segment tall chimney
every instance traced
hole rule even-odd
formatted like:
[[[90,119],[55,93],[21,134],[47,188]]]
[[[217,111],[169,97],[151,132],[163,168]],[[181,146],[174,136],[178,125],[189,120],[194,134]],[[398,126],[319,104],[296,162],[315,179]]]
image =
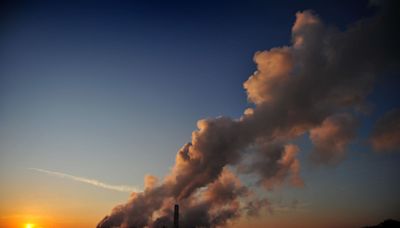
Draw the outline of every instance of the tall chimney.
[[[179,205],[177,204],[175,204],[174,209],[174,228],[179,228]]]

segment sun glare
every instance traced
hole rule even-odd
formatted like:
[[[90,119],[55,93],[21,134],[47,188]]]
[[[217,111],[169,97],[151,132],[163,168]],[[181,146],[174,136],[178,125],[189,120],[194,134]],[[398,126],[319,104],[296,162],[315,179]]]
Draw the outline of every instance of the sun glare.
[[[35,224],[27,223],[26,225],[25,223],[25,228],[35,228]]]

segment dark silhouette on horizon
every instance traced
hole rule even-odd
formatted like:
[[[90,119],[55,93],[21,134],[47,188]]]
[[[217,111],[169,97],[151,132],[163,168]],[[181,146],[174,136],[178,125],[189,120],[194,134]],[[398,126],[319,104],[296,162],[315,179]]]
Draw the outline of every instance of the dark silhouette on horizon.
[[[177,204],[175,204],[174,209],[174,228],[179,228],[179,205]]]
[[[173,228],[179,228],[179,206],[180,205],[176,204],[174,206]],[[110,228],[114,227],[110,222],[108,219],[109,219],[109,216],[105,216],[101,221],[96,227],[99,228]],[[128,228],[139,228],[136,226],[131,226]],[[162,228],[166,228],[169,226],[163,225],[162,224]]]
[[[388,219],[379,224],[371,226],[366,226],[362,228],[400,228],[400,221],[395,220],[391,219]]]

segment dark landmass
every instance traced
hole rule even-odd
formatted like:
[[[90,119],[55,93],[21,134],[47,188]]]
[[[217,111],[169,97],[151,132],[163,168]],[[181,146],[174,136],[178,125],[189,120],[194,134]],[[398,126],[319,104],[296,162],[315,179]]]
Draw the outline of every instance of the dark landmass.
[[[400,222],[392,219],[388,219],[383,222],[379,224],[371,226],[366,226],[363,228],[400,228]]]

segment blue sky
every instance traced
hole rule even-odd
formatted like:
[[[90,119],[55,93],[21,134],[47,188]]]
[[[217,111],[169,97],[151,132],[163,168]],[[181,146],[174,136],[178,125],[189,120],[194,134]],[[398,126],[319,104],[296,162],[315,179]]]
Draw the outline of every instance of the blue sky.
[[[306,1],[302,2],[288,1],[273,2],[265,1],[206,1],[165,3],[154,1],[11,1],[2,6],[0,45],[0,183],[6,193],[15,191],[26,183],[31,183],[30,193],[16,192],[11,198],[2,194],[0,202],[8,204],[17,198],[31,202],[54,201],[58,196],[50,194],[65,186],[60,195],[72,200],[81,201],[93,192],[104,191],[89,200],[104,202],[95,213],[97,216],[108,213],[112,206],[127,199],[127,194],[110,192],[29,171],[27,168],[42,168],[95,179],[114,184],[124,184],[142,187],[143,175],[150,173],[162,178],[173,165],[176,153],[183,144],[189,141],[198,119],[223,115],[238,118],[249,105],[242,84],[256,69],[253,59],[254,52],[289,44],[296,11],[312,9],[327,23],[345,29],[347,24],[374,13],[367,1]],[[351,210],[363,216],[383,211],[378,217],[395,216],[394,209],[399,209],[399,201],[392,201],[400,186],[394,183],[398,178],[400,154],[375,154],[364,144],[374,121],[387,111],[399,106],[398,74],[377,84],[369,99],[373,105],[372,113],[363,117],[357,144],[352,145],[347,159],[337,167],[316,167],[309,163],[308,155],[311,145],[306,138],[300,139],[302,172],[307,187],[300,189],[290,189],[269,193],[274,201],[278,202],[280,197],[289,202],[294,199],[313,205],[313,211],[322,208],[321,213],[346,209],[353,202],[361,202],[362,210],[357,207]],[[22,206],[15,209],[1,208],[1,214],[25,213]],[[78,210],[85,210],[77,205]]]

